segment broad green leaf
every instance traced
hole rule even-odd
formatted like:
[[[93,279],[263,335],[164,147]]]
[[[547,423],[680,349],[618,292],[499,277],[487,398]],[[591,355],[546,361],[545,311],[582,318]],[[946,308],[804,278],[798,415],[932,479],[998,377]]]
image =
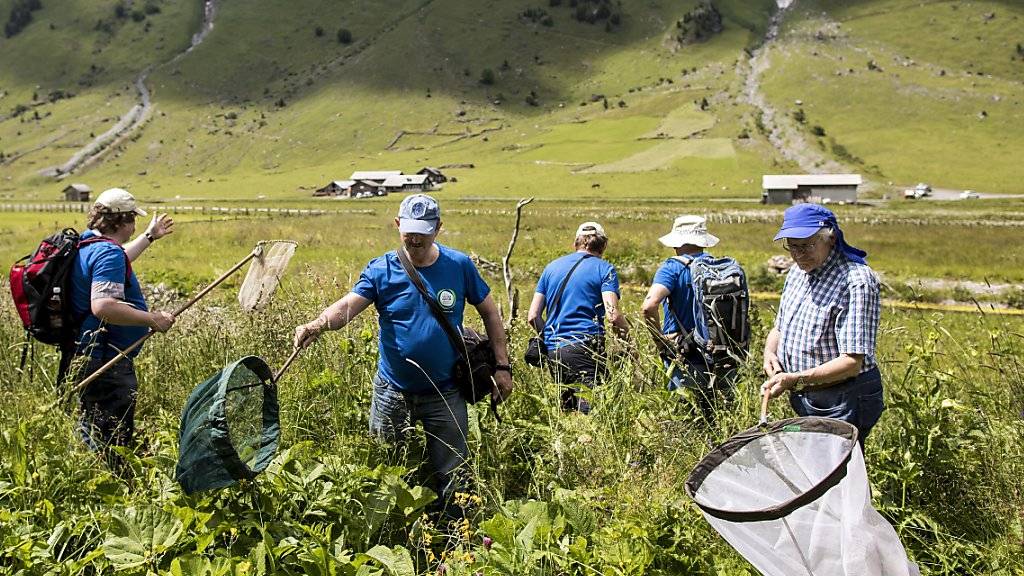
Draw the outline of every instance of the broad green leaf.
[[[115,515],[112,530],[113,535],[107,538],[102,547],[106,558],[118,569],[126,569],[140,566],[156,558],[177,543],[183,531],[183,523],[171,514],[161,509],[148,507],[140,509],[129,507],[120,518]]]
[[[386,569],[386,573],[390,576],[415,576],[415,571],[410,553],[404,548],[400,546],[395,546],[392,550],[382,545],[377,545],[366,552],[366,555],[377,561]]]

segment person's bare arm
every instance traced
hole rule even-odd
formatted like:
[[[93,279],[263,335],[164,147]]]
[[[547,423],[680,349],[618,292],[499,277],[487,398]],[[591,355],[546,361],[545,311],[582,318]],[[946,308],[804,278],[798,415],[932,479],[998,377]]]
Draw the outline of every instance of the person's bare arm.
[[[661,304],[670,294],[668,288],[663,285],[655,283],[651,285],[649,290],[642,305],[642,311],[645,323],[651,335],[659,349],[666,350],[671,349],[671,344],[664,336],[661,331],[662,327],[660,312]]]
[[[173,232],[174,220],[167,214],[154,214],[152,219],[145,232],[123,246],[128,259],[133,262],[151,245],[151,241],[146,237],[146,232],[156,241]]]
[[[112,297],[101,297],[92,300],[90,306],[92,314],[106,323],[122,326],[143,326],[151,328],[158,332],[165,332],[174,324],[175,318],[167,312],[150,312],[137,309],[123,301]]]
[[[545,295],[541,293],[534,293],[528,313],[527,318],[528,322],[538,335],[543,332],[545,323],[543,315],[545,304]]]
[[[781,335],[777,328],[773,327],[766,338],[763,355],[763,369],[766,375],[770,378],[783,371],[781,364],[778,357],[778,346],[780,341]]]
[[[778,372],[767,380],[762,386],[762,393],[769,392],[772,398],[777,397],[787,390],[793,389],[801,379],[807,389],[824,388],[836,383],[858,375],[863,365],[864,355],[860,354],[847,354],[843,353],[836,358],[811,369],[798,372]]]
[[[324,331],[341,329],[368,307],[373,301],[351,292],[326,308],[316,319],[296,327],[295,331],[294,346],[300,348],[305,348],[317,339]]]
[[[607,291],[602,293],[602,298],[605,310],[606,319],[612,324],[616,333],[619,337],[624,339],[628,336],[629,328],[628,322],[619,309],[619,296],[614,292]]]

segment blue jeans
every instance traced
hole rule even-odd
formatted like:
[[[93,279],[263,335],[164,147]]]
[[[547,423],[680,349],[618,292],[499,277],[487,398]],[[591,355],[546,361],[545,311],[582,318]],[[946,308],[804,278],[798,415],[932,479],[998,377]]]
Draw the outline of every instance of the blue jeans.
[[[881,376],[879,371],[876,367],[852,378],[826,388],[790,393],[790,403],[796,413],[801,416],[824,417],[842,420],[856,426],[858,430],[858,440],[862,448],[865,440],[885,409]]]
[[[466,490],[466,480],[469,472],[467,438],[468,423],[467,404],[456,389],[424,394],[412,394],[399,391],[377,375],[374,379],[373,393],[370,408],[369,425],[371,434],[388,443],[403,443],[416,421],[422,422],[425,434],[429,465],[429,480],[438,496],[444,513],[449,516],[458,515],[457,511],[451,509],[450,504],[455,493]]]

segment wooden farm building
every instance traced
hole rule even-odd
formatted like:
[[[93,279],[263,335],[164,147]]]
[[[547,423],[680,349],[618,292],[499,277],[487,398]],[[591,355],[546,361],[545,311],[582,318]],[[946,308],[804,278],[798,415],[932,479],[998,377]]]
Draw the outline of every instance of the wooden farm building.
[[[87,185],[79,183],[73,183],[64,188],[62,192],[66,201],[87,202],[90,200],[91,188]]]
[[[318,189],[313,193],[313,197],[347,197],[349,194],[349,188],[356,182],[352,180],[336,180],[329,183],[325,186]]]
[[[788,204],[804,202],[829,203],[857,203],[857,188],[864,182],[860,174],[806,174],[804,175],[764,175],[762,179],[762,202],[769,204]]]
[[[377,182],[366,180],[356,180],[349,188],[348,198],[361,198],[383,196],[387,196],[387,190]]]
[[[425,175],[434,186],[445,182],[449,179],[438,169],[433,167],[424,167],[416,173],[419,175]]]

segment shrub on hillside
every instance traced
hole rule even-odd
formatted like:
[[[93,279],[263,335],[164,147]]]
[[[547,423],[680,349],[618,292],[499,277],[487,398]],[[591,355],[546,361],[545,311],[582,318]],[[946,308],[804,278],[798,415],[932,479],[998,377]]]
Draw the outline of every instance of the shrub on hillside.
[[[340,28],[337,33],[337,38],[338,42],[345,45],[349,44],[353,41],[353,37],[351,31],[346,28]]]
[[[316,26],[314,30],[314,33],[316,37],[322,37],[324,34],[324,30],[322,26]]]
[[[147,15],[151,15],[160,13],[161,11],[160,7],[154,2],[147,2],[145,5],[144,10]]]
[[[493,85],[495,82],[495,74],[492,69],[486,68],[481,72],[480,83],[484,85]]]
[[[723,28],[723,22],[722,15],[710,1],[703,1],[694,8],[685,14],[681,20],[677,21],[678,32],[676,38],[677,42],[682,45],[704,42],[713,36],[722,32]]]
[[[145,20],[146,16],[145,12],[142,10],[133,10],[131,13],[131,17],[133,21],[138,22]]]
[[[41,0],[16,0],[11,9],[8,22],[5,24],[4,31],[5,37],[10,38],[17,34],[27,26],[32,20],[32,12],[42,8]]]
[[[806,121],[806,117],[805,113],[802,109],[798,109],[793,112],[793,119],[799,123],[804,124]]]
[[[814,125],[811,130],[812,134],[818,137],[822,137],[826,135],[826,131],[823,127],[819,125]]]

